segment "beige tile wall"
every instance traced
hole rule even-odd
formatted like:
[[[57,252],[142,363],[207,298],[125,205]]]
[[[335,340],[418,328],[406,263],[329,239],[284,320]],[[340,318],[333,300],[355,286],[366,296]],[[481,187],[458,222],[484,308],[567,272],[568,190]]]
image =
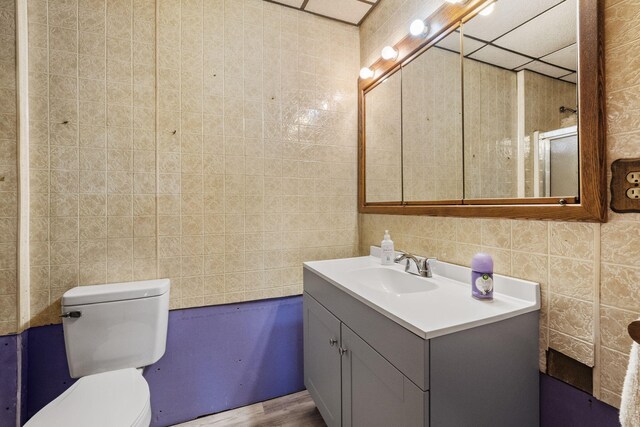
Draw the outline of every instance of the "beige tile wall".
[[[611,211],[609,222],[602,225],[553,222],[360,215],[360,253],[366,253],[370,244],[379,244],[384,228],[390,229],[397,248],[435,257],[467,266],[472,255],[481,249],[494,255],[497,271],[540,282],[542,286],[543,304],[540,335],[541,369],[545,369],[543,351],[549,346],[588,364],[595,365],[596,383],[595,394],[604,401],[618,407],[631,342],[625,327],[633,319],[640,317],[640,214],[615,214]],[[635,71],[640,68],[640,27],[635,25],[640,5],[634,0],[607,0],[605,4],[605,53],[607,104],[607,150],[609,163],[617,158],[640,157],[638,101],[640,74]],[[362,66],[372,63],[384,43],[383,38],[372,35],[372,22],[397,23],[396,32],[406,31],[406,21],[399,18],[398,0],[382,0],[382,4],[361,27]],[[413,6],[419,3],[429,6],[431,1],[413,2]],[[385,25],[383,34],[394,33]]]
[[[463,191],[462,178],[462,102],[460,64],[459,55],[443,49],[429,49],[402,69],[402,114],[403,118],[402,142],[404,201],[421,201],[455,199],[461,199]]]
[[[494,198],[515,197],[517,193],[517,94],[516,73],[474,60],[464,59],[464,86],[464,198]]]
[[[172,309],[273,297],[301,293],[303,260],[349,256],[357,252],[356,167],[358,31],[353,27],[258,0],[29,0],[31,207],[31,326],[58,322],[59,299],[72,286],[165,277],[172,278]]]
[[[17,256],[17,142],[16,115],[16,76],[15,72],[16,62],[15,39],[15,2],[0,2],[0,335],[16,332],[17,288],[16,260]]]
[[[356,178],[356,93],[358,34],[354,28],[257,0],[189,2],[167,1],[160,2],[158,51],[159,95],[158,156],[159,188],[158,203],[160,276],[173,278],[172,308],[274,297],[301,293],[303,260],[353,255],[357,251]]]
[[[31,208],[31,325],[57,322],[59,299],[66,290],[79,284],[94,284],[156,278],[155,185],[155,6],[153,2],[71,0],[29,1],[30,106]]]

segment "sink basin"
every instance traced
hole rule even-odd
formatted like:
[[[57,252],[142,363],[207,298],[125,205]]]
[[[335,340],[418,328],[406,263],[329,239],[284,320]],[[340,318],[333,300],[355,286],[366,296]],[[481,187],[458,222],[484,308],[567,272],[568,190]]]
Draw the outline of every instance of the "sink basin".
[[[385,268],[367,268],[350,271],[348,274],[350,279],[367,288],[393,295],[400,296],[406,294],[411,294],[431,291],[439,288],[436,284],[411,274],[393,269]]]

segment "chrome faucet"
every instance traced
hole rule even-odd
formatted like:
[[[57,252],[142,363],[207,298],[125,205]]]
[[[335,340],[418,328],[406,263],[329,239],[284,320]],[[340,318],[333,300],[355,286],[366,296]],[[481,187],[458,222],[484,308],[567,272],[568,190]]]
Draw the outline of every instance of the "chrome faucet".
[[[410,261],[414,262],[418,271],[417,275],[423,277],[432,278],[432,270],[429,261],[438,259],[434,258],[425,258],[422,260],[420,260],[411,254],[406,253],[402,253],[395,258],[394,262],[399,263],[406,259],[405,272],[412,274],[416,274],[410,271]]]

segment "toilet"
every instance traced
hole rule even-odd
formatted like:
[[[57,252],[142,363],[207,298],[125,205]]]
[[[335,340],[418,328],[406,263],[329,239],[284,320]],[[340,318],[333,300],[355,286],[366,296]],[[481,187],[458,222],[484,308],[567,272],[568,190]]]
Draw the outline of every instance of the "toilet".
[[[159,360],[165,352],[167,334],[170,280],[166,279],[77,287],[66,292],[62,298],[62,315],[66,354],[71,378],[80,378],[68,389],[32,417],[25,425],[29,427],[148,427],[151,419],[150,393],[148,384],[142,375],[142,368]]]

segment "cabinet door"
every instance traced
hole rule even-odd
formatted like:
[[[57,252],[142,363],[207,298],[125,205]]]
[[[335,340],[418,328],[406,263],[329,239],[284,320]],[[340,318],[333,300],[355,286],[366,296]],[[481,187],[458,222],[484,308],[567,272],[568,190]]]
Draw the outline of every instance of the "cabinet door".
[[[427,408],[428,401],[427,392],[421,390],[349,328],[342,324],[342,391],[343,427],[408,426],[418,426],[423,427],[428,425]]]
[[[305,292],[304,297],[304,373],[305,385],[316,404],[324,420],[329,427],[340,426],[341,420],[341,363],[339,351],[340,339],[340,321],[314,299]]]

